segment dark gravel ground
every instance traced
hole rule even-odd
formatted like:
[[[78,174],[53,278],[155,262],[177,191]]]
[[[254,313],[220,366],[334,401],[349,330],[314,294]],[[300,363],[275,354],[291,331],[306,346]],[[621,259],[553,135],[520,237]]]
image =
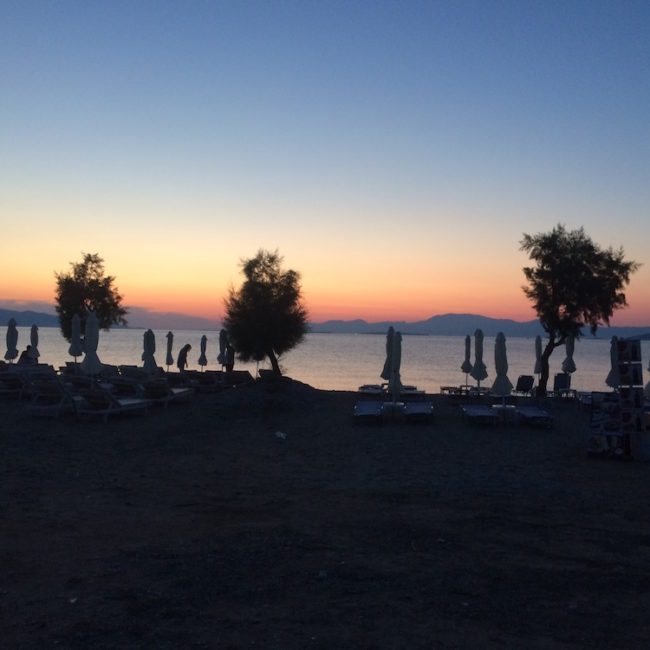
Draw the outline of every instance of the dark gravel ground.
[[[430,648],[434,647],[563,648],[641,648],[650,646],[650,464],[586,457],[586,415],[568,400],[546,400],[557,419],[550,431],[513,424],[484,428],[462,422],[458,406],[435,396],[434,423],[413,425],[395,419],[376,426],[355,426],[351,417],[355,394],[319,391],[287,380],[197,396],[189,403],[108,422],[38,419],[28,415],[23,403],[0,401],[0,515],[0,645],[4,648]]]

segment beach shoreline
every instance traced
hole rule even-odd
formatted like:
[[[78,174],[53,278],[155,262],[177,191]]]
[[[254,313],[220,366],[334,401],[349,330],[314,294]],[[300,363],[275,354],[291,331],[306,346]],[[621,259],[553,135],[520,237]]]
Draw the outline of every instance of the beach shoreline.
[[[289,381],[252,384],[212,394],[197,394],[191,402],[107,422],[34,418],[19,401],[0,400],[3,487],[0,592],[0,628],[6,648],[60,647],[69,648],[218,648],[631,647],[645,647],[650,640],[645,604],[650,596],[650,523],[646,514],[650,496],[647,462],[590,459],[586,453],[588,414],[570,400],[545,399],[556,423],[550,430],[510,423],[486,428],[463,421],[457,404],[435,394],[432,424],[410,424],[396,419],[372,427],[352,422],[355,393],[319,390]]]

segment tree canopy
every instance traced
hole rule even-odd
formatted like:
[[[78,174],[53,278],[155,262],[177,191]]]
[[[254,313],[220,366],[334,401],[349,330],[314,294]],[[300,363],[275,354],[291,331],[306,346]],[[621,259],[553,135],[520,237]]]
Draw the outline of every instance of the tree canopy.
[[[260,249],[255,257],[242,261],[242,272],[246,278],[238,292],[232,287],[225,301],[226,314],[224,325],[240,361],[260,361],[268,357],[274,373],[280,375],[279,357],[300,343],[307,331],[307,312],[302,302],[300,276],[295,270],[282,270],[283,259],[277,251],[273,253]]]
[[[83,258],[80,263],[70,263],[71,271],[67,273],[55,273],[56,281],[56,310],[63,336],[69,341],[71,337],[71,323],[73,315],[78,314],[81,321],[81,331],[84,335],[87,315],[90,310],[95,312],[101,328],[106,330],[115,324],[126,324],[127,309],[122,306],[122,297],[114,284],[115,278],[104,274],[104,260],[97,254],[82,254]]]
[[[580,338],[583,327],[589,327],[593,334],[600,325],[608,325],[614,311],[627,305],[626,296],[623,289],[629,283],[631,274],[639,268],[640,264],[625,259],[623,249],[601,248],[586,234],[583,228],[569,231],[563,225],[559,224],[549,232],[532,235],[524,234],[521,243],[521,250],[527,252],[535,265],[522,269],[529,285],[523,287],[524,293],[532,302],[542,326],[548,335],[548,341],[542,355],[542,370],[538,390],[545,393],[549,372],[548,360],[553,350],[566,342],[567,337]]]

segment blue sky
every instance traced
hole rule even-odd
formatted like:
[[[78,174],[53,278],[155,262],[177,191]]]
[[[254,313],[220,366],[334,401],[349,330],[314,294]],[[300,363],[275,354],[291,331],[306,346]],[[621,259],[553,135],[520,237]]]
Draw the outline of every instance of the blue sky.
[[[584,227],[601,245],[623,245],[631,258],[642,262],[650,236],[650,2],[136,2],[3,2],[0,26],[0,82],[4,91],[0,111],[0,213],[12,250],[7,260],[29,280],[0,284],[0,299],[47,299],[52,292],[52,271],[63,269],[83,251],[100,252],[132,305],[215,314],[229,283],[238,283],[237,262],[262,247],[280,249],[289,265],[301,270],[309,308],[322,316],[417,317],[450,311],[482,311],[494,316],[533,317],[520,289],[524,259],[517,246],[523,232],[547,231],[557,223]],[[650,285],[646,267],[633,277],[627,320],[650,321]],[[194,287],[189,292],[171,276],[172,272]]]

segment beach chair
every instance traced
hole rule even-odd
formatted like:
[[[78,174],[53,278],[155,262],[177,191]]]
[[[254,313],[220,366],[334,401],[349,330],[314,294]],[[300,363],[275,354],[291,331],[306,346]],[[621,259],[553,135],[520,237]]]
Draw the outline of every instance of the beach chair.
[[[551,427],[554,422],[553,416],[546,410],[535,406],[519,406],[516,410],[517,417],[520,422],[533,426]]]
[[[359,400],[354,404],[353,417],[355,422],[374,423],[379,423],[382,421],[383,411],[383,402],[375,400]]]
[[[165,374],[165,378],[168,384],[173,387],[191,387],[196,389],[199,384],[197,377],[201,373],[191,370],[186,370],[182,372],[174,372],[170,371]]]
[[[433,420],[434,410],[432,402],[428,401],[414,401],[410,402],[405,402],[402,410],[405,420],[409,422],[429,422]]]
[[[485,425],[494,425],[498,423],[499,419],[499,415],[491,406],[474,404],[472,405],[466,405],[461,407],[462,414],[463,418],[473,423]]]
[[[451,386],[441,386],[440,390],[441,394],[445,395],[451,402],[461,401],[465,401],[469,399],[478,399],[486,394],[486,389],[481,388],[480,391],[475,385],[471,385],[461,384],[463,385]]]
[[[121,376],[113,376],[107,384],[110,392],[114,393],[117,397],[143,397],[144,390],[142,384],[137,380],[132,378]]]
[[[78,407],[83,401],[82,397],[69,391],[63,383],[57,379],[38,379],[33,382],[31,400],[27,410],[31,415],[53,417],[58,417],[65,414],[72,413],[76,413]]]
[[[21,398],[25,389],[25,383],[20,373],[11,369],[0,373],[0,396],[9,397],[16,397]]]
[[[412,401],[424,401],[426,394],[424,390],[417,389],[417,386],[411,386],[407,385],[403,386],[399,394],[399,401],[403,402]]]
[[[222,371],[205,371],[201,372],[193,370],[183,372],[167,373],[166,378],[170,386],[176,388],[193,388],[195,391],[205,393],[216,392],[222,389]]]
[[[222,378],[225,385],[235,386],[255,382],[254,378],[248,370],[231,370],[233,371],[223,373]]]
[[[188,401],[194,393],[193,387],[173,387],[164,379],[155,379],[142,383],[143,392],[142,396],[154,403],[161,404],[166,408],[172,402]]]
[[[534,376],[530,375],[522,375],[518,377],[515,387],[512,392],[513,395],[526,396],[533,396]]]
[[[85,375],[65,375],[64,378],[65,382],[71,389],[76,390],[80,390],[91,389],[94,381],[92,378]]]
[[[102,417],[103,421],[107,422],[109,416],[131,413],[138,413],[146,414],[152,404],[151,400],[139,398],[120,398],[106,391],[100,390],[93,391],[81,391],[82,400],[77,405],[77,416],[97,416]]]
[[[570,397],[574,398],[576,394],[576,391],[571,389],[571,375],[568,373],[557,373],[554,377],[552,395],[558,397]]]
[[[120,375],[119,366],[110,364],[102,364],[102,368],[100,372],[100,378],[104,380],[111,381]]]
[[[364,384],[359,387],[357,392],[365,398],[376,398],[382,400],[386,398],[387,394],[385,385],[377,384]]]
[[[119,371],[121,376],[130,379],[141,382],[149,380],[152,376],[142,368],[138,366],[132,365],[128,365],[124,364],[119,366]]]
[[[0,395],[9,396],[16,396],[20,399],[30,398],[33,390],[33,382],[39,379],[47,379],[56,378],[56,372],[53,367],[46,364],[42,364],[21,366],[15,364],[5,371],[0,373]]]

